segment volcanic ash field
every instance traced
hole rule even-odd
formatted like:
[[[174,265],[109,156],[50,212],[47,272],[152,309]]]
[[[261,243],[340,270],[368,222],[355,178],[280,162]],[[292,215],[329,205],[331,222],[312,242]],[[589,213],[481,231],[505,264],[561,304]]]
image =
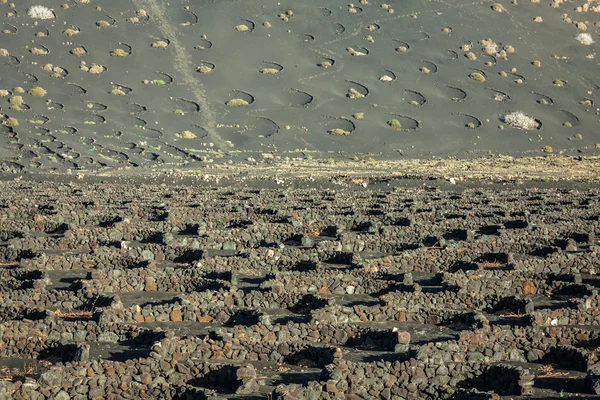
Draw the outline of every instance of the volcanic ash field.
[[[358,1],[352,5],[337,1],[168,1],[46,1],[50,19],[31,18],[31,1],[7,2],[0,3],[0,63],[1,159],[3,168],[12,172],[39,169],[95,169],[103,167],[182,165],[224,159],[245,159],[255,153],[272,153],[279,157],[357,157],[366,153],[386,157],[485,154],[490,151],[514,154],[571,151],[593,152],[600,141],[597,104],[600,85],[597,62],[599,5],[595,1],[529,0],[495,2],[449,1]],[[520,110],[529,123],[505,117]]]

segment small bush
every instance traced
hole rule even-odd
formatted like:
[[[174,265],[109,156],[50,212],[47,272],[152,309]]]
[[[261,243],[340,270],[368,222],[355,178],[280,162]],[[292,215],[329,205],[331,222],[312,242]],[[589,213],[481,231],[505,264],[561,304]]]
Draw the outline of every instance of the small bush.
[[[243,24],[241,24],[236,26],[235,25],[234,29],[239,32],[246,32],[250,30],[250,29],[247,25]]]
[[[504,122],[516,128],[527,130],[537,129],[539,125],[537,121],[533,117],[529,116],[524,113],[520,111],[516,111],[508,114],[504,116]]]
[[[165,49],[168,45],[168,43],[166,41],[160,40],[152,43],[151,47],[156,48]]]
[[[77,47],[71,50],[71,54],[72,54],[79,57],[84,55],[88,53],[87,52],[84,48],[80,47]]]
[[[275,75],[279,72],[279,70],[275,68],[262,68],[260,71],[262,74]]]
[[[80,33],[79,32],[79,31],[75,29],[69,28],[62,32],[67,36],[74,36]]]
[[[10,96],[9,102],[12,106],[16,106],[18,107],[22,105],[24,103],[23,98],[22,96],[12,96],[11,98]]]
[[[486,81],[486,79],[484,75],[478,72],[474,72],[469,75],[471,79],[472,79],[478,82],[482,83]]]
[[[187,139],[193,139],[197,138],[197,135],[194,133],[188,130],[184,130],[186,131],[181,132],[176,135],[177,136],[180,138]]]
[[[232,99],[227,102],[226,105],[228,106],[237,107],[248,106],[249,104],[246,100],[238,98],[234,99]]]
[[[199,67],[198,67],[197,71],[204,74],[211,72],[213,69],[213,68],[209,66],[204,65]]]
[[[119,48],[112,50],[110,53],[111,56],[116,57],[125,57],[129,55],[129,53],[122,49]]]
[[[328,131],[329,134],[339,136],[346,136],[350,135],[350,132],[342,129],[340,128],[335,128]]]
[[[44,89],[38,86],[32,88],[28,91],[29,95],[36,97],[44,97],[47,93],[48,92]]]
[[[12,117],[9,117],[4,121],[4,125],[10,127],[15,127],[19,125],[19,123],[17,119]]]
[[[551,153],[553,152],[553,148],[550,146],[547,145],[542,147],[542,151],[547,153]]]
[[[396,130],[402,129],[402,126],[398,119],[392,119],[387,122],[388,125],[394,129],[398,129]]]

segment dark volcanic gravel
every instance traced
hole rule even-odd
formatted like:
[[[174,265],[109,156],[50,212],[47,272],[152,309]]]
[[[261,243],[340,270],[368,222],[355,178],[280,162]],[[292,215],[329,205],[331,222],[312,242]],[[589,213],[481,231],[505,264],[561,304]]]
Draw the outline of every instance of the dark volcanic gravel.
[[[536,188],[532,185],[430,185],[408,180],[392,185],[287,188],[193,185],[189,186],[107,183],[22,181],[0,182],[0,370],[0,398],[31,399],[203,399],[212,397],[246,399],[405,399],[590,398],[600,394],[600,297],[598,293],[600,189],[582,184]]]

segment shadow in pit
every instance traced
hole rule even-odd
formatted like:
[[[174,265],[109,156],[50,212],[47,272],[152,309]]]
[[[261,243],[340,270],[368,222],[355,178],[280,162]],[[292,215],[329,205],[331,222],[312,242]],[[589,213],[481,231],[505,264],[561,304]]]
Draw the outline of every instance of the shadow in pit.
[[[392,363],[397,361],[401,363],[409,360],[412,358],[416,357],[416,352],[410,351],[409,352],[395,353],[391,352],[382,354],[367,354],[362,358],[362,362],[368,363],[379,362],[392,362]]]
[[[273,318],[273,323],[275,324],[282,325],[286,325],[289,323],[298,323],[296,324],[306,323],[310,322],[312,317],[309,315],[297,314],[299,315],[288,315],[280,317]]]
[[[584,378],[571,378],[556,376],[558,377],[536,377],[534,380],[534,389],[547,389],[559,392],[564,392],[576,394],[587,393],[588,389]],[[586,397],[579,396],[576,398],[581,399]]]
[[[230,365],[224,365],[215,370],[208,372],[202,376],[191,379],[187,383],[193,386],[201,388],[211,389],[221,394],[235,394],[236,390],[241,386],[241,381],[237,381],[237,371],[239,367]]]
[[[334,352],[334,348],[328,347],[309,346],[309,347],[291,353],[284,357],[284,363],[310,368],[322,368],[333,362],[334,358],[333,356]]]
[[[326,379],[326,374],[324,370],[319,372],[286,372],[278,374],[279,378],[272,381],[273,386],[275,386],[283,384],[287,385],[292,384],[299,384],[304,385],[311,381],[320,381]]]

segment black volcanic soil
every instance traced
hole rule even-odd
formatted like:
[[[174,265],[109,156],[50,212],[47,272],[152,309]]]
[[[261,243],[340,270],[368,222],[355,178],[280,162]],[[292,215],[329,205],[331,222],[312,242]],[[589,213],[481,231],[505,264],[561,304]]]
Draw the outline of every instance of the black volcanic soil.
[[[594,18],[599,8],[592,2],[483,2],[361,1],[350,5],[333,1],[278,2],[221,0],[196,2],[139,0],[94,2],[53,0],[44,3],[54,10],[55,19],[41,20],[28,17],[29,1],[0,3],[0,90],[4,91],[0,101],[0,159],[3,169],[9,172],[47,170],[93,170],[105,167],[201,166],[212,161],[244,160],[264,153],[283,158],[332,158],[346,160],[365,155],[378,158],[481,155],[489,152],[517,155],[559,152],[595,154],[598,135],[597,23]],[[512,111],[522,111],[539,121],[537,128],[528,131],[511,127],[502,118]],[[41,98],[28,94],[36,86],[47,91]],[[591,43],[586,45],[575,39],[578,34],[589,35]],[[473,72],[485,77],[485,83],[471,79]],[[244,100],[241,107],[226,105],[231,100]],[[388,125],[393,120],[400,122],[399,130]]]
[[[590,182],[490,181],[391,178],[289,179],[277,182],[254,179],[195,180],[190,176],[152,184],[139,176],[82,178],[36,175],[0,182],[1,257],[0,398],[277,398],[290,399],[457,398],[461,399],[524,398],[592,398],[598,391],[598,303],[598,226],[600,192]]]

